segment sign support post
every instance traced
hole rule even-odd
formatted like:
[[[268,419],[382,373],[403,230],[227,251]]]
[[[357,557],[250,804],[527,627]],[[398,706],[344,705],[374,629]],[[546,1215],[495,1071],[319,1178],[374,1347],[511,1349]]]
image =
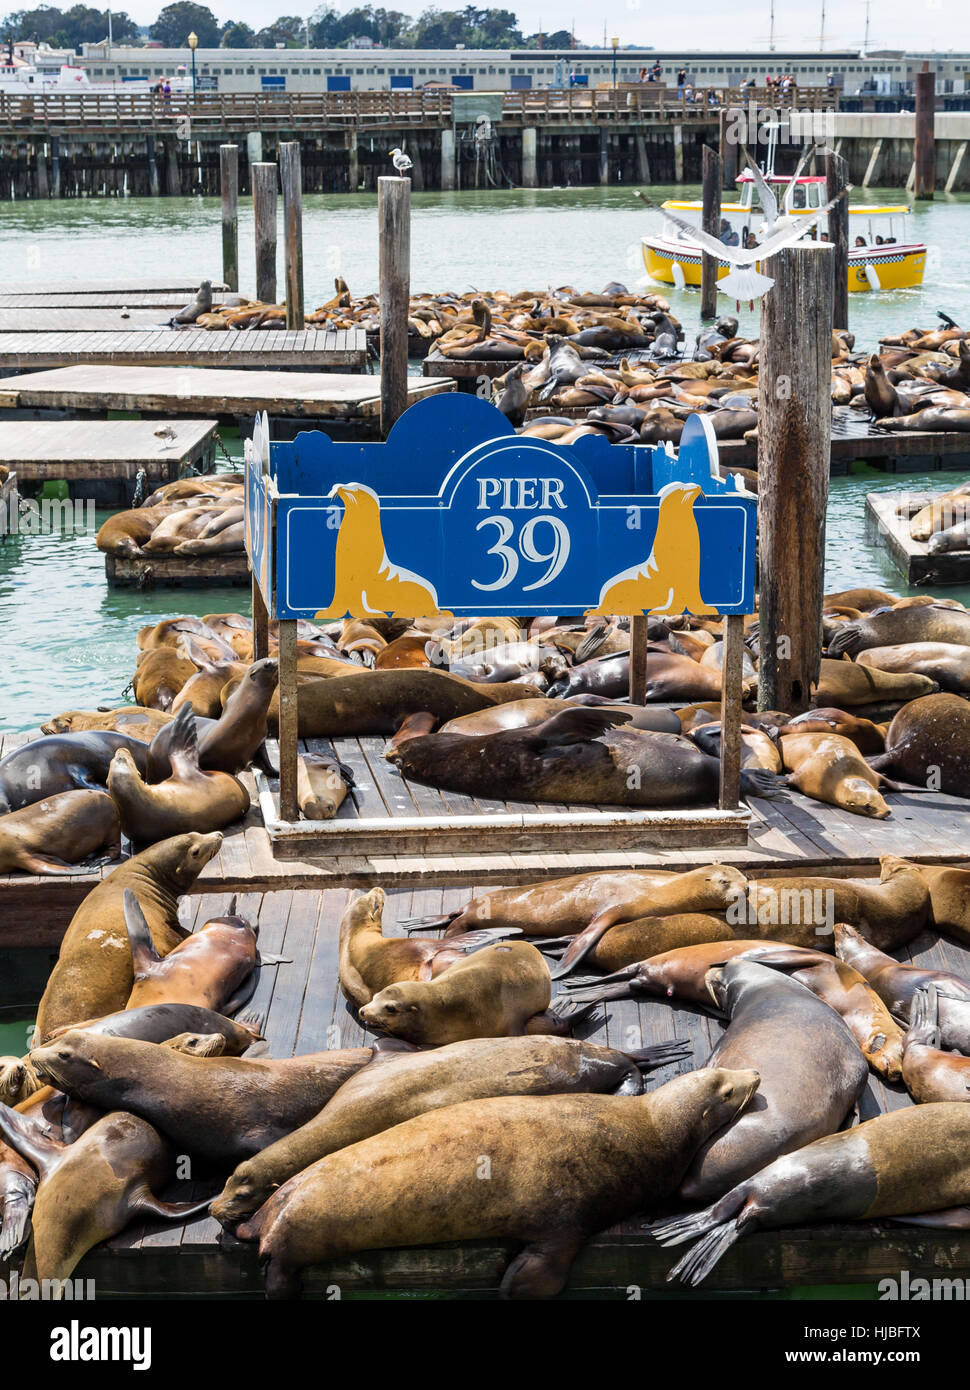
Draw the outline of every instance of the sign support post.
[[[719,784],[719,808],[723,810],[736,810],[740,802],[741,744],[741,711],[744,638],[744,620],[742,615],[727,615],[723,621],[724,650],[722,667],[721,718],[721,750]]]
[[[648,615],[635,615],[631,618],[630,633],[629,699],[631,704],[642,704],[646,702],[648,624]]]

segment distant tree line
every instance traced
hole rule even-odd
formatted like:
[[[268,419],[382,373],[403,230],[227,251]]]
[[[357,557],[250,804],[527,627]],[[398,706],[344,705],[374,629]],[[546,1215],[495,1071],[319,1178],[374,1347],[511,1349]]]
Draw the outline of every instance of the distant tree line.
[[[163,8],[149,30],[149,37],[169,48],[185,47],[189,32],[197,34],[200,47],[232,49],[290,47],[340,48],[348,47],[351,41],[363,38],[383,47],[420,49],[487,48],[562,48],[570,46],[570,31],[523,35],[513,10],[469,7],[452,12],[430,7],[416,19],[397,11],[366,5],[341,13],[328,4],[320,5],[307,22],[300,16],[284,15],[259,30],[239,21],[220,22],[208,7],[189,0],[177,0]],[[78,49],[84,43],[102,42],[108,36],[108,11],[77,4],[66,10],[46,5],[12,12],[0,19],[0,32],[5,42],[12,40],[46,43],[52,47]],[[117,44],[136,45],[143,40],[139,25],[124,11],[111,10],[112,40]]]

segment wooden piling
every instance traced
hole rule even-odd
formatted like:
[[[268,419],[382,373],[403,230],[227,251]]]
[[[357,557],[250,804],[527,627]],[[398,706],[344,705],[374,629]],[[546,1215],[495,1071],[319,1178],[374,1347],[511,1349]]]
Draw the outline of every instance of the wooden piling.
[[[829,479],[832,291],[832,249],[828,244],[808,242],[782,249],[771,258],[770,271],[775,283],[762,300],[758,418],[759,534],[759,708],[799,712],[809,707],[812,683],[818,679],[821,645],[825,518]]]
[[[53,198],[61,198],[62,194],[59,138],[52,136],[50,142],[51,166],[51,192]]]
[[[723,810],[736,810],[740,802],[741,744],[741,710],[744,646],[744,621],[741,615],[729,615],[723,619],[723,643],[721,709],[721,749],[719,783],[719,808]]]
[[[259,302],[275,304],[277,296],[277,165],[266,162],[256,162],[251,165],[252,192],[254,213],[255,250],[256,262],[256,296]]]
[[[283,821],[296,822],[299,817],[297,789],[298,754],[297,657],[297,622],[293,620],[281,620],[278,625],[279,699],[278,735],[279,739],[280,803],[280,816]]]
[[[847,197],[842,197],[828,212],[828,236],[834,252],[832,259],[833,272],[832,328],[837,329],[848,329],[849,312],[848,269],[849,231],[849,214]],[[847,161],[839,155],[827,150],[825,155],[826,201],[830,201],[845,189],[847,184]]]
[[[161,192],[156,152],[155,139],[150,134],[146,139],[146,151],[148,170],[149,196],[159,197]]]
[[[386,439],[392,425],[407,407],[408,321],[410,290],[410,182],[406,177],[380,177],[378,183],[380,303],[381,432]]]
[[[230,291],[238,292],[239,285],[238,264],[238,147],[234,144],[223,144],[219,147],[222,231],[222,268],[223,280]]]
[[[915,138],[914,145],[915,179],[915,198],[920,199],[933,199],[935,189],[935,73],[925,70],[916,74],[915,85]]]
[[[629,702],[635,704],[644,704],[646,700],[648,628],[648,616],[644,614],[632,615],[630,631],[629,692]]]
[[[723,111],[720,132],[721,136],[719,150],[722,162],[722,185],[724,189],[734,191],[738,170],[738,128],[744,109],[731,107]]]
[[[302,208],[302,169],[300,144],[296,141],[280,143],[278,153],[283,200],[285,288],[286,296],[286,327],[291,330],[302,330],[305,326],[303,269]]]
[[[702,151],[702,177],[703,193],[702,229],[716,239],[719,235],[721,216],[721,158],[715,151],[705,144]],[[702,271],[700,315],[703,320],[717,317],[717,284],[719,267],[717,258],[702,250],[701,266]]]

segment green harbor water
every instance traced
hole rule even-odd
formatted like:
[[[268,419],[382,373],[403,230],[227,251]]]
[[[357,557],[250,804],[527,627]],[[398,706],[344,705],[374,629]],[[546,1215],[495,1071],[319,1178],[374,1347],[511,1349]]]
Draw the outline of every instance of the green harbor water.
[[[248,609],[246,588],[146,592],[107,589],[102,558],[89,534],[8,537],[0,546],[0,650],[4,659],[0,729],[27,730],[58,710],[119,702],[132,676],[137,628],[166,614]],[[632,288],[643,275],[638,238],[658,225],[659,217],[635,202],[630,188],[414,195],[411,280],[414,290],[537,289],[563,285],[595,290],[616,279]],[[220,265],[220,213],[215,199],[95,200],[0,203],[0,260],[7,289],[67,280],[138,279],[171,273],[218,276]],[[908,234],[930,246],[926,281],[920,289],[850,296],[850,318],[860,347],[916,324],[933,327],[940,308],[960,322],[970,322],[970,276],[966,275],[970,197],[940,197],[914,210]],[[376,198],[359,196],[307,197],[304,211],[306,302],[311,307],[328,298],[335,274],[344,275],[355,294],[377,289]],[[956,485],[958,474],[892,476],[857,465],[851,477],[832,480],[828,526],[826,585],[831,589],[864,584],[903,590],[884,553],[865,542],[863,511],[866,491]],[[691,342],[698,325],[698,293],[664,289]],[[241,285],[251,287],[254,275],[251,219],[244,204],[240,229]],[[898,191],[854,191],[853,202],[896,203],[905,199]],[[646,191],[656,203],[673,194],[699,197],[699,189],[658,187]],[[756,335],[759,317],[742,306],[740,332]],[[239,441],[226,437],[229,452],[239,459]],[[947,592],[970,599],[970,587]]]

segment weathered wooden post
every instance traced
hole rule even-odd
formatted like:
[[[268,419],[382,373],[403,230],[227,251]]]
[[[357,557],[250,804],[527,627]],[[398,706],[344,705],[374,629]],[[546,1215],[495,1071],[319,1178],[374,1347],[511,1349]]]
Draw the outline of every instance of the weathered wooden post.
[[[648,614],[638,614],[631,617],[630,636],[629,692],[630,704],[644,704],[646,700],[648,625]]]
[[[721,810],[736,810],[740,802],[741,740],[741,710],[744,646],[744,620],[742,615],[727,615],[723,620],[723,643],[721,709],[721,749],[718,804]]]
[[[222,231],[222,266],[223,280],[229,290],[238,292],[238,147],[233,144],[221,144],[220,149],[220,176]]]
[[[254,219],[256,271],[256,298],[263,303],[276,303],[277,293],[276,267],[277,251],[277,167],[274,163],[259,162],[251,164],[251,172]]]
[[[833,309],[832,328],[837,329],[848,329],[848,311],[849,305],[848,272],[849,215],[847,199],[844,195],[828,212],[828,238],[833,247]],[[843,192],[847,183],[847,162],[843,157],[831,151],[825,151],[826,202]]]
[[[378,181],[380,300],[381,431],[385,439],[394,423],[407,407],[408,333],[407,325],[410,295],[410,180],[398,177],[381,177]]]
[[[285,284],[286,294],[286,325],[288,330],[302,330],[305,326],[303,270],[302,209],[302,173],[300,144],[296,141],[280,143],[278,152],[283,201]]]
[[[935,73],[928,70],[928,66],[924,61],[924,70],[916,74],[915,85],[915,131],[914,152],[915,174],[915,198],[920,199],[933,199],[935,189]]]
[[[744,115],[743,108],[729,107],[722,111],[719,150],[722,162],[722,185],[724,189],[734,190],[738,169],[739,127]]]
[[[807,242],[776,252],[766,267],[776,282],[762,300],[758,420],[759,532],[759,708],[797,712],[809,707],[812,683],[818,679],[821,645],[825,518],[829,479],[832,291],[832,248],[828,244]]]
[[[721,159],[715,151],[705,144],[702,151],[702,173],[703,193],[702,229],[715,238],[719,236],[721,216]],[[702,319],[716,318],[717,306],[717,285],[719,265],[717,258],[703,250],[702,255],[702,273],[700,314]]]

